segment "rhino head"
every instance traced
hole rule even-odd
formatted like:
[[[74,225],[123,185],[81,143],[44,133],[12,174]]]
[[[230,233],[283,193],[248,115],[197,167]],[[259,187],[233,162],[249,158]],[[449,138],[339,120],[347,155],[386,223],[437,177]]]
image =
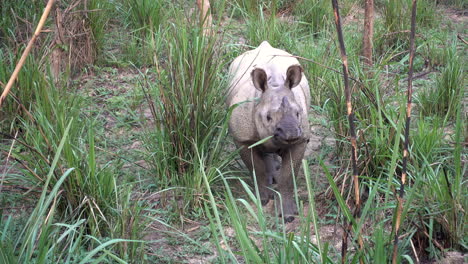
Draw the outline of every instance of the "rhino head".
[[[262,92],[259,102],[255,107],[254,114],[255,128],[260,138],[264,138],[273,135],[273,139],[264,144],[267,147],[284,147],[289,145],[293,145],[301,141],[303,134],[301,127],[303,115],[303,110],[296,100],[292,88],[296,87],[301,81],[302,75],[302,68],[298,65],[291,65],[286,72],[286,78],[284,79],[284,75],[273,68],[269,70],[269,75],[262,68],[257,68],[252,71],[251,75],[255,88]]]

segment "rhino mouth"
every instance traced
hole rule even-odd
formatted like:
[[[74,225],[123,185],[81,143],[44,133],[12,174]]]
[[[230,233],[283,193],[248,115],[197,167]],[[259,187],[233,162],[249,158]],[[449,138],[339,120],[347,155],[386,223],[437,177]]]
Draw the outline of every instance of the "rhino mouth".
[[[275,142],[280,144],[281,145],[294,145],[301,142],[302,141],[302,137],[290,138],[287,139],[279,137],[280,136],[274,136],[274,140]]]

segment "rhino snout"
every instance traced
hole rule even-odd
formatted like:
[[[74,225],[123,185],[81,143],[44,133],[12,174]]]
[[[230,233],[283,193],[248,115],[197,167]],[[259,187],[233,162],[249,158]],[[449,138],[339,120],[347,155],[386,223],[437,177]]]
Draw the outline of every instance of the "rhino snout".
[[[288,142],[294,142],[301,138],[302,136],[302,131],[300,127],[296,125],[294,126],[288,125],[290,126],[277,126],[274,132],[274,137],[282,141]]]

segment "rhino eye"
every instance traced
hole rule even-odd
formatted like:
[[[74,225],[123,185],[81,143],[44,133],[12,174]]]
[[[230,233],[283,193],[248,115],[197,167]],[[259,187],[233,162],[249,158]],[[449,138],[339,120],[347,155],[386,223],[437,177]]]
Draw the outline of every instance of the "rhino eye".
[[[296,115],[298,119],[299,117],[299,112],[296,112]]]
[[[267,115],[267,120],[269,123],[272,119],[270,115]]]

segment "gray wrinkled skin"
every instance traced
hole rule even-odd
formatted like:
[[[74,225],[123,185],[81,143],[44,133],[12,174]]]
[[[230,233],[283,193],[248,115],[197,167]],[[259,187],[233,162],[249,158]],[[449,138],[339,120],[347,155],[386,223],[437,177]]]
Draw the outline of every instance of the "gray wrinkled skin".
[[[310,136],[307,114],[310,100],[310,92],[308,84],[298,60],[285,51],[273,48],[266,40],[257,48],[241,55],[234,60],[229,70],[231,79],[226,103],[229,107],[238,104],[233,110],[229,125],[230,132],[237,146],[241,148],[240,154],[243,161],[251,172],[255,170],[263,206],[273,197],[273,192],[269,189],[275,181],[282,198],[283,216],[286,221],[292,221],[297,213],[297,210],[293,195],[293,189],[292,168],[297,175],[305,150],[307,142]],[[251,150],[247,148],[256,142],[269,136],[273,138]]]

